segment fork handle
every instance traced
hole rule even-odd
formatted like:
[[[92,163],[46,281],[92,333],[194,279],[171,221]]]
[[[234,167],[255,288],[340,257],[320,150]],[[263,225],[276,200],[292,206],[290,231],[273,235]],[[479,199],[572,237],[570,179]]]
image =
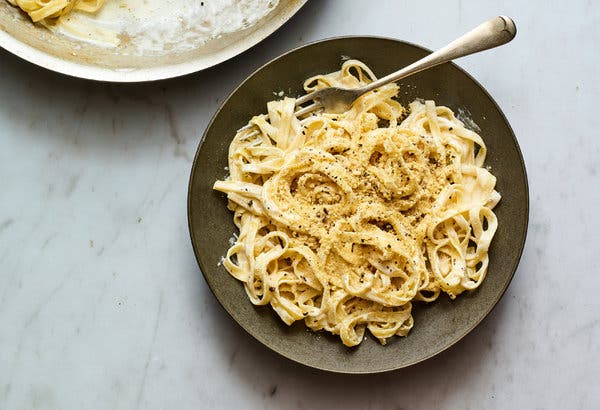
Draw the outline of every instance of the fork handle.
[[[516,34],[516,26],[512,19],[506,16],[498,16],[487,21],[450,43],[446,46],[436,51],[408,66],[400,70],[371,83],[363,89],[365,92],[370,91],[388,83],[394,82],[413,74],[458,58],[506,44],[514,38]]]

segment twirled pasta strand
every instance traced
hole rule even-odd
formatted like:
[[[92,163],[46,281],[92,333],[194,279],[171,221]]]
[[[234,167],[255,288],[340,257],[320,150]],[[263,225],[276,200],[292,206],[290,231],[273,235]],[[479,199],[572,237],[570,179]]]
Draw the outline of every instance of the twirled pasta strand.
[[[31,18],[33,22],[42,22],[47,23],[51,20],[55,20],[70,13],[72,10],[76,10],[93,13],[99,10],[105,2],[105,0],[8,0],[12,5],[17,6],[27,13]]]
[[[398,93],[398,85],[390,84],[362,96],[343,114],[320,113],[301,120],[294,117],[295,100],[288,98],[267,103],[268,116],[256,116],[251,121],[261,132],[242,131],[236,135],[229,149],[229,179],[215,182],[214,189],[227,193],[235,224],[241,233],[229,251],[223,265],[235,278],[244,283],[249,299],[256,305],[270,305],[287,325],[302,319],[309,328],[338,334],[346,345],[353,346],[362,342],[366,328],[383,344],[393,335],[406,336],[413,326],[412,301],[432,302],[443,292],[454,298],[466,290],[476,289],[485,277],[489,261],[488,250],[497,226],[497,220],[492,210],[501,198],[495,190],[495,177],[483,166],[487,148],[481,137],[464,126],[447,107],[438,106],[432,101],[410,103],[408,113],[394,98]],[[376,77],[363,62],[348,60],[339,72],[312,77],[304,83],[307,92],[330,86],[357,87],[373,81]]]

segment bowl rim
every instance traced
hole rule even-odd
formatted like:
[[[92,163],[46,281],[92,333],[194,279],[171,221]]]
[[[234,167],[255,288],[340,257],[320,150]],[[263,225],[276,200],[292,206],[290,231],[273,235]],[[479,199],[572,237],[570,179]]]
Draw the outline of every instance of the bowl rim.
[[[275,16],[272,22],[258,27],[241,40],[235,42],[208,56],[197,57],[185,62],[175,64],[136,69],[114,69],[80,63],[63,59],[19,41],[0,28],[0,47],[14,55],[26,61],[46,69],[72,77],[104,82],[127,83],[149,82],[174,78],[198,72],[217,65],[230,59],[252,48],[277,31],[297,13],[309,0],[292,0],[288,6],[283,8],[280,15]]]
[[[199,162],[199,156],[209,131],[216,119],[232,97],[257,73],[276,61],[302,49],[326,42],[351,39],[367,39],[391,41],[415,47],[431,54],[432,50],[417,44],[391,37],[380,36],[346,35],[325,38],[307,43],[291,49],[271,59],[252,72],[232,90],[219,106],[206,127],[202,136],[199,141],[192,165],[188,185],[187,211],[188,215],[188,228],[195,257],[206,283],[221,307],[233,321],[255,340],[267,349],[307,368],[339,374],[376,374],[387,373],[412,366],[427,360],[449,349],[455,345],[469,334],[486,319],[502,299],[514,277],[523,253],[528,232],[530,204],[528,179],[524,159],[514,131],[508,120],[498,104],[488,91],[472,75],[452,61],[448,63],[465,75],[487,96],[506,124],[519,157],[519,164],[522,170],[524,178],[525,198],[523,212],[525,216],[523,227],[524,233],[518,246],[517,255],[510,269],[511,273],[506,283],[485,313],[482,318],[469,327],[461,334],[439,349],[430,354],[419,359],[399,366],[393,366],[376,370],[346,370],[306,364],[263,342],[254,335],[243,325],[235,319],[233,315],[223,304],[218,294],[209,281],[203,264],[200,259],[200,252],[195,239],[192,223],[192,188]]]

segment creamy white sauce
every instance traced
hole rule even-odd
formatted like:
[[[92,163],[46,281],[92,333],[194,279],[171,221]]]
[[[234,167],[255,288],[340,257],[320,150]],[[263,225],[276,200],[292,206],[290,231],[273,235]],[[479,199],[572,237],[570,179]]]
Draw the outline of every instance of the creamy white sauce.
[[[216,38],[252,27],[271,12],[278,5],[278,0],[108,0],[100,11],[95,15],[91,16],[84,13],[73,13],[60,29],[66,34],[90,41],[110,46],[129,47],[137,54],[149,54],[167,51],[184,51],[196,48]]]
[[[458,107],[456,114],[456,118],[464,124],[466,128],[477,133],[481,133],[481,129],[478,125],[472,118],[471,112],[467,109],[463,107]]]

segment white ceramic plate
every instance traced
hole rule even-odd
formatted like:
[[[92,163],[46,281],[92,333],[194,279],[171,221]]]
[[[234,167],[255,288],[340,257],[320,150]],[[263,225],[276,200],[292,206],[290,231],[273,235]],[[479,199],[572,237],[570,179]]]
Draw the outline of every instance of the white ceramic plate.
[[[171,36],[159,33],[153,38],[165,43],[159,44],[146,42],[144,46],[139,42],[121,41],[121,45],[109,47],[105,44],[97,44],[47,29],[40,25],[33,25],[28,17],[4,0],[0,0],[0,46],[26,60],[48,69],[72,76],[103,81],[122,82],[150,81],[175,77],[206,69],[237,55],[253,46],[274,32],[288,20],[305,4],[307,0],[279,0],[270,11],[248,27],[231,33],[224,33],[217,38],[203,43],[197,42],[189,42],[183,46],[173,45]],[[133,25],[128,27],[128,32],[142,31],[148,22],[146,16],[131,20]],[[189,22],[181,21],[183,34],[197,32],[197,21]],[[108,0],[118,3],[118,8],[128,3],[123,0]],[[105,17],[109,11],[102,12],[99,18]],[[115,5],[111,4],[113,10]]]

